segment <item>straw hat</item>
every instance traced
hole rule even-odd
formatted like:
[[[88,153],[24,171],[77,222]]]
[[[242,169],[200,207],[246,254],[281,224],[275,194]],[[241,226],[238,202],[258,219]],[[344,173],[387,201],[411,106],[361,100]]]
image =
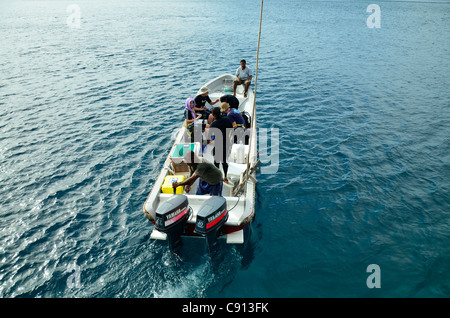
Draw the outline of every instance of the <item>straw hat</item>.
[[[209,89],[205,86],[203,86],[202,88],[201,86],[200,93],[200,94],[209,93]]]
[[[221,110],[222,112],[226,112],[230,107],[230,105],[228,103],[224,102],[222,103],[221,104]]]

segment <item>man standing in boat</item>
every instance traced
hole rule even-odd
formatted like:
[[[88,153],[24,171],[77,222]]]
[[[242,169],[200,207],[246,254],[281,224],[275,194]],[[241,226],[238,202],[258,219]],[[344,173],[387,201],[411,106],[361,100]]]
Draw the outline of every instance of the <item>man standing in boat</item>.
[[[198,113],[202,115],[202,119],[208,119],[210,113],[211,113],[207,107],[206,106],[206,102],[208,102],[211,106],[219,102],[219,98],[214,101],[212,101],[208,95],[209,94],[209,90],[206,86],[202,86],[200,90],[200,94],[198,95],[194,98],[195,104],[196,106],[194,110]]]
[[[230,152],[231,148],[231,140],[233,133],[233,126],[231,121],[227,116],[223,116],[219,107],[214,107],[212,111],[212,116],[214,120],[209,127],[205,132],[206,136],[206,140],[214,140],[213,157],[214,155],[214,164],[218,169],[221,162],[223,167],[224,175],[224,181],[228,183],[227,175],[228,167],[227,158]]]
[[[197,157],[195,153],[191,151],[187,151],[184,156],[184,162],[188,165],[190,170],[191,176],[185,180],[181,182],[173,182],[172,185],[175,190],[179,186],[186,186],[184,191],[189,192],[193,183],[199,178],[200,178],[196,192],[196,195],[203,195],[207,194],[219,196],[222,196],[222,190],[223,186],[222,173],[216,166],[206,161],[205,159]]]
[[[244,85],[244,97],[248,97],[247,96],[248,89],[251,83],[253,73],[252,72],[246,65],[246,61],[247,60],[243,59],[240,62],[241,66],[237,68],[235,75],[236,76],[236,80],[234,81],[233,90],[233,96],[236,96],[236,91],[237,85]]]

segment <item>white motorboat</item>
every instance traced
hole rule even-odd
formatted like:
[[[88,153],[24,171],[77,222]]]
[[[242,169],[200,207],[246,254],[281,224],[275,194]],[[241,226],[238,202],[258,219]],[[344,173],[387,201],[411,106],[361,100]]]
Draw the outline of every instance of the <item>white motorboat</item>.
[[[194,142],[186,141],[187,131],[184,123],[176,136],[175,141],[143,207],[144,214],[154,226],[151,235],[151,239],[168,240],[171,248],[176,248],[184,236],[199,237],[207,238],[208,246],[212,244],[219,238],[224,238],[228,244],[244,244],[244,232],[252,220],[255,214],[255,191],[256,183],[255,174],[259,162],[257,156],[256,118],[254,94],[250,86],[244,98],[244,85],[237,85],[236,96],[239,101],[239,111],[248,118],[248,126],[245,131],[249,138],[247,143],[233,144],[228,160],[228,183],[224,182],[222,196],[195,195],[198,179],[192,186],[190,192],[177,188],[177,194],[170,184],[174,181],[179,181],[189,177],[189,168],[183,161],[183,151],[188,148],[208,161],[213,162],[212,150],[214,143],[207,144],[202,150],[202,142]],[[215,100],[223,95],[233,94],[233,83],[235,76],[227,73],[207,82],[204,86],[208,87],[211,100]]]

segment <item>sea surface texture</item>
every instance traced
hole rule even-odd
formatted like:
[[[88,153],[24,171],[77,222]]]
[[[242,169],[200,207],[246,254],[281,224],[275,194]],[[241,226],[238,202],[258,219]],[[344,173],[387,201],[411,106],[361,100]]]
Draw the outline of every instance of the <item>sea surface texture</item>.
[[[202,240],[188,239],[177,255],[170,252],[166,243],[149,239],[153,227],[141,210],[173,142],[174,132],[181,126],[185,98],[192,97],[203,84],[224,73],[234,73],[242,57],[255,72],[261,1],[172,0],[156,1],[10,1],[0,0],[0,297],[450,297],[450,3],[446,1],[264,1],[256,100],[258,129],[266,129],[270,142],[259,149],[274,157],[265,158],[257,175],[256,217],[251,225],[251,235],[245,245],[222,245],[220,250],[209,254]]]

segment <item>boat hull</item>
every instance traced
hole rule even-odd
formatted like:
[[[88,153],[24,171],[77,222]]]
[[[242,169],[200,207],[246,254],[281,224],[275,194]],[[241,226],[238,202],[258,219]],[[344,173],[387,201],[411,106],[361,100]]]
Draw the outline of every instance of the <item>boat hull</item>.
[[[243,94],[243,86],[238,86],[236,97],[240,100],[239,111],[253,115],[251,119],[251,125],[248,129],[251,137],[249,145],[245,145],[245,162],[236,162],[234,158],[228,157],[229,168],[228,175],[231,182],[228,184],[224,183],[223,196],[226,200],[229,217],[218,232],[218,236],[227,239],[227,243],[234,244],[243,243],[244,239],[243,231],[251,222],[255,213],[255,206],[257,154],[256,127],[256,118],[254,110],[254,96],[250,87],[245,98]],[[154,184],[150,193],[143,207],[143,212],[151,223],[155,224],[155,211],[161,204],[170,198],[171,194],[161,193],[161,188],[166,177],[174,175],[176,170],[171,155],[175,148],[181,143],[185,142],[186,134],[186,128],[183,123],[160,173]],[[210,89],[210,97],[213,101],[222,96],[233,94],[232,87],[235,76],[230,74],[224,74],[208,82],[204,85]],[[187,222],[182,236],[197,237],[203,237],[194,232],[197,219],[197,212],[208,197],[208,195],[197,195],[185,192],[193,212]],[[166,240],[168,236],[154,228],[151,235],[152,239]],[[208,144],[202,156],[207,160],[212,162],[211,148]],[[237,194],[236,188],[241,189]],[[195,183],[191,188],[195,190]]]

